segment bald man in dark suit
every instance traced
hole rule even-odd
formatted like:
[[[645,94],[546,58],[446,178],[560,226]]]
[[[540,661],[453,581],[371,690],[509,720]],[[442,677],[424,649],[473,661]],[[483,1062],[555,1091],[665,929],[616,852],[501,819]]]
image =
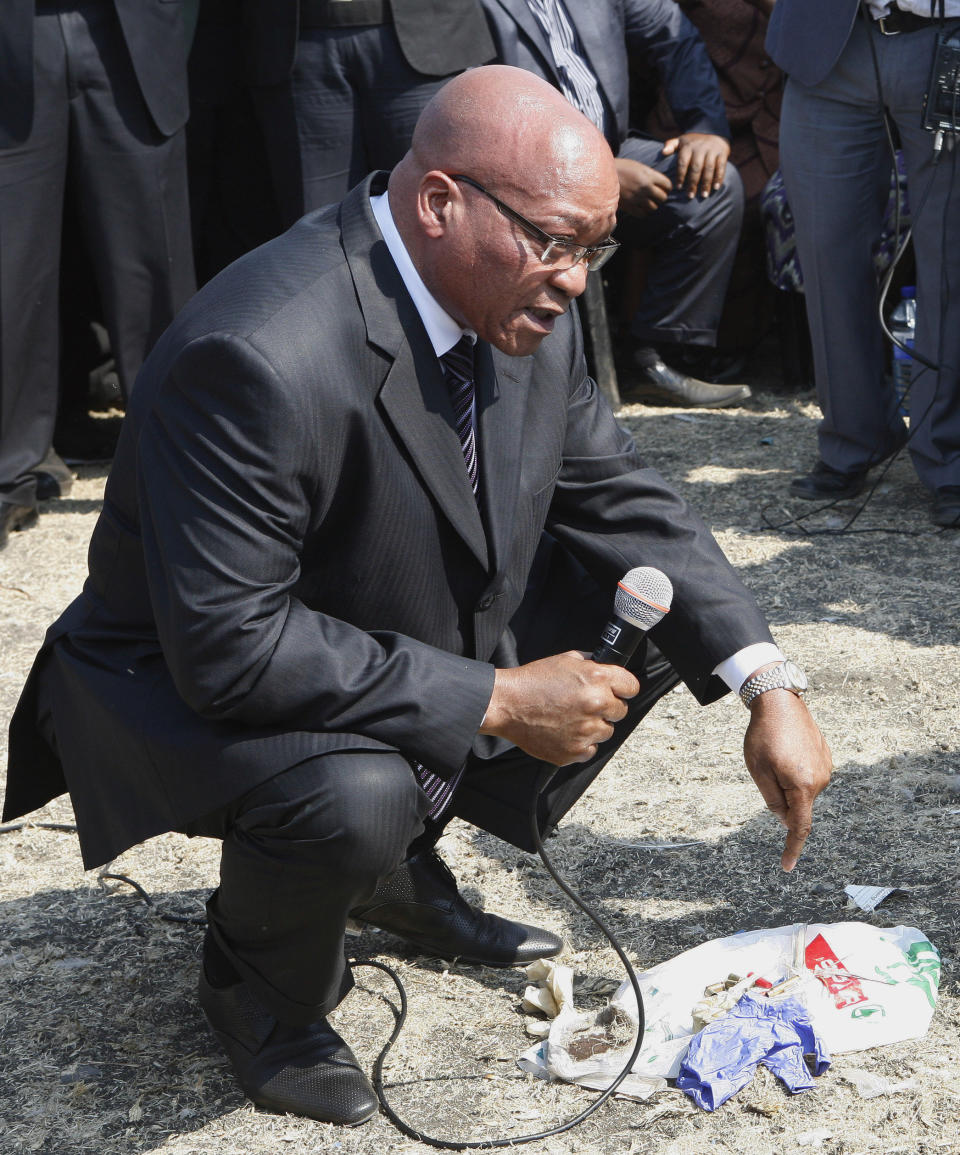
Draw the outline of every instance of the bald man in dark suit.
[[[223,839],[220,885],[210,901],[200,1001],[247,1094],[262,1107],[354,1124],[374,1113],[377,1099],[348,1046],[325,1020],[353,984],[343,949],[348,916],[393,932],[430,954],[504,967],[560,951],[558,936],[469,906],[432,846],[452,815],[526,846],[535,802],[543,829],[551,830],[656,700],[682,678],[702,703],[738,688],[750,708],[745,757],[765,800],[789,828],[782,864],[792,870],[809,829],[813,799],[829,778],[830,755],[785,669],[762,615],[699,518],[641,458],[587,375],[573,300],[583,291],[588,268],[609,256],[620,185],[604,137],[548,84],[519,69],[472,69],[449,83],[421,116],[410,151],[391,174],[373,174],[336,206],[304,216],[290,231],[231,265],[193,298],[155,348],[138,380],[93,538],[85,590],[51,629],[12,723],[5,818],[30,810],[69,787],[88,867],[166,829]],[[661,568],[674,582],[673,608],[627,669],[590,662],[581,651],[599,638],[618,579],[638,563]],[[560,767],[542,799],[534,788],[545,766]]]

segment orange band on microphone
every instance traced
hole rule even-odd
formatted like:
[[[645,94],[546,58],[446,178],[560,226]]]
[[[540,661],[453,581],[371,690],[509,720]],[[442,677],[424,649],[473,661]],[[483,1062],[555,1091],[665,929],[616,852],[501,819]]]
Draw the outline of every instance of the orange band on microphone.
[[[618,581],[618,587],[630,596],[660,611],[665,614],[670,611],[670,607],[661,605],[639,594],[634,590]]]

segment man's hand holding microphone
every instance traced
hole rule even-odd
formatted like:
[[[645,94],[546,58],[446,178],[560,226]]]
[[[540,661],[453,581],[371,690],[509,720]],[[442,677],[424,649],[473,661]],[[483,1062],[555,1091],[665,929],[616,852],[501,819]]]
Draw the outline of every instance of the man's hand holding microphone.
[[[647,630],[669,611],[673,593],[670,581],[659,571],[646,566],[629,571],[618,585],[613,614],[592,657],[574,650],[513,668],[497,669],[493,695],[479,732],[506,738],[530,755],[559,767],[590,760],[627,712],[627,702],[640,691],[638,679],[624,668]],[[787,872],[794,869],[812,826],[813,801],[829,782],[832,766],[830,750],[796,689],[774,686],[750,697],[748,708],[751,714],[744,741],[745,763],[768,807],[787,828],[786,845],[780,861]],[[763,665],[744,682],[746,687],[770,668]]]

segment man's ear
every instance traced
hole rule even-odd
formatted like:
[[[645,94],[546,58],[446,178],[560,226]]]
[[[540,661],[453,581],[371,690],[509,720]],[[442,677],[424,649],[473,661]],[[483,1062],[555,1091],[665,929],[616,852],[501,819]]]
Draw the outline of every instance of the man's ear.
[[[451,206],[450,201],[455,186],[447,174],[435,170],[427,173],[422,177],[418,190],[417,209],[419,223],[424,234],[432,238],[438,238],[444,235],[448,226]]]

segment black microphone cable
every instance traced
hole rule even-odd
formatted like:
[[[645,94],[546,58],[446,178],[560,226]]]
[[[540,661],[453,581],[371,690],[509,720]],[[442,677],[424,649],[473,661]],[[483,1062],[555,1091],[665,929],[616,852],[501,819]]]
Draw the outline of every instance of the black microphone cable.
[[[481,1150],[512,1146],[544,1139],[568,1131],[582,1123],[613,1095],[630,1073],[643,1045],[645,1026],[643,998],[636,972],[615,934],[583,899],[575,893],[554,867],[543,845],[538,818],[539,800],[558,767],[547,765],[541,770],[536,783],[530,818],[530,833],[537,854],[555,884],[599,929],[615,951],[628,976],[637,1004],[637,1035],[629,1057],[614,1080],[589,1106],[569,1120],[538,1132],[507,1138],[463,1141],[438,1139],[414,1128],[399,1116],[386,1097],[383,1080],[384,1063],[406,1020],[407,999],[399,976],[383,963],[367,960],[352,960],[353,966],[371,966],[390,975],[399,993],[400,1007],[392,1034],[378,1056],[374,1066],[373,1085],[385,1116],[407,1137],[440,1149],[453,1150]],[[652,567],[637,567],[629,571],[618,584],[614,600],[613,615],[606,625],[591,660],[610,665],[626,667],[648,630],[669,612],[673,596],[673,585],[664,573]]]
[[[386,1096],[383,1080],[383,1069],[388,1054],[402,1031],[407,1015],[407,999],[400,977],[388,966],[373,960],[351,960],[351,966],[368,966],[387,973],[397,987],[400,1003],[392,1033],[375,1061],[373,1072],[373,1085],[384,1114],[396,1128],[409,1138],[439,1149],[452,1150],[480,1150],[507,1147],[545,1139],[573,1129],[595,1113],[615,1092],[630,1073],[643,1045],[645,1022],[642,994],[636,972],[615,934],[596,913],[563,879],[553,865],[543,845],[537,817],[537,806],[540,797],[558,767],[546,766],[541,772],[535,788],[530,831],[538,855],[556,885],[601,931],[615,951],[627,974],[637,1002],[638,1014],[637,1036],[630,1054],[618,1075],[606,1089],[582,1111],[570,1119],[541,1131],[511,1137],[479,1140],[447,1140],[428,1135],[407,1123],[390,1104]]]
[[[578,896],[555,869],[543,845],[537,818],[537,807],[540,797],[558,767],[545,766],[535,786],[531,823],[531,835],[537,852],[544,866],[557,886],[600,930],[608,940],[624,967],[637,1001],[638,1015],[637,1036],[629,1056],[620,1072],[607,1088],[583,1110],[569,1120],[538,1132],[508,1138],[464,1141],[438,1139],[418,1130],[403,1120],[387,1100],[383,1080],[383,1069],[387,1057],[405,1025],[408,1008],[406,993],[399,975],[388,965],[372,959],[349,959],[350,966],[376,968],[390,977],[398,992],[399,1010],[395,1011],[395,1023],[390,1036],[376,1059],[373,1070],[373,1085],[384,1114],[395,1127],[409,1138],[440,1149],[455,1150],[488,1149],[512,1146],[544,1139],[573,1129],[597,1111],[616,1091],[630,1073],[642,1047],[645,1030],[644,1004],[636,972],[615,934],[583,899]],[[108,868],[97,876],[99,885],[106,890],[108,880],[126,883],[133,888],[138,898],[146,904],[154,916],[165,921],[206,926],[206,915],[183,915],[160,908],[143,886],[127,875],[109,872]],[[16,832],[27,827],[76,832],[75,824],[44,822],[31,823],[21,822],[0,827],[0,834]]]

